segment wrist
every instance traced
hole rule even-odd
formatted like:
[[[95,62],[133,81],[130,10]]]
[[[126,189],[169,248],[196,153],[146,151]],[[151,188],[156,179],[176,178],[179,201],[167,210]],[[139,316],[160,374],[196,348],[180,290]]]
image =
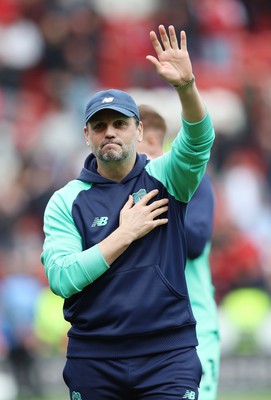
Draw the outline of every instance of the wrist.
[[[184,90],[191,86],[193,86],[195,82],[195,77],[193,74],[192,77],[190,80],[183,82],[185,83],[179,84],[174,84],[173,87],[177,90]]]
[[[125,247],[129,247],[130,244],[138,238],[134,235],[132,230],[131,229],[127,230],[126,228],[121,225],[116,229],[117,238],[118,242],[124,246]]]

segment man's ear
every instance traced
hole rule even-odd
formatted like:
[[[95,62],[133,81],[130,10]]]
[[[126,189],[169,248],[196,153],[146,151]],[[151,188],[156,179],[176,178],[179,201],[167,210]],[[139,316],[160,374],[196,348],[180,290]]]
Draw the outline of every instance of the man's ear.
[[[139,143],[143,141],[143,124],[140,120],[138,127],[137,128],[138,135],[137,133],[138,139],[138,141]]]
[[[88,137],[88,131],[86,125],[84,128],[84,134],[87,147],[88,146],[90,145]]]

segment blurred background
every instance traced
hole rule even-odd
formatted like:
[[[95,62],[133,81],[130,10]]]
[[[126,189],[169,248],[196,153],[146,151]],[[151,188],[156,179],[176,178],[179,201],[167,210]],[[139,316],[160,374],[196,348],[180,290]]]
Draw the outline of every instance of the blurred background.
[[[44,208],[53,192],[79,173],[87,153],[83,136],[84,108],[90,96],[98,90],[113,87],[129,91],[137,102],[152,105],[165,117],[168,126],[167,147],[180,129],[180,110],[176,92],[161,80],[145,57],[153,52],[149,39],[150,30],[156,30],[159,24],[173,24],[178,32],[183,29],[187,32],[189,50],[197,83],[215,124],[216,139],[208,169],[215,186],[216,212],[211,259],[211,264],[220,318],[222,355],[219,394],[219,400],[230,399],[271,398],[271,76],[271,0],[265,0],[113,0],[0,0],[0,279],[0,400],[51,398],[57,400],[68,398],[61,375],[65,359],[67,325],[62,316],[62,300],[49,292],[40,257],[43,240],[42,224]]]

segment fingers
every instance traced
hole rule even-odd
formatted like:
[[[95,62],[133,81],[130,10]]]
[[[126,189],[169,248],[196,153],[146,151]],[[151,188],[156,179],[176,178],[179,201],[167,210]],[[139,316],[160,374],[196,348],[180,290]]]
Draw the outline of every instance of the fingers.
[[[146,56],[146,59],[150,61],[156,68],[157,69],[158,69],[160,65],[159,61],[153,56],[150,55]]]
[[[180,34],[180,38],[181,48],[183,50],[187,50],[187,42],[186,35],[185,31],[182,30]]]
[[[152,211],[151,216],[153,220],[155,219],[164,213],[166,213],[168,210],[168,206],[163,206],[165,207],[159,207],[153,210],[155,211]]]
[[[148,202],[159,193],[158,189],[153,189],[155,190],[152,190],[148,193],[142,197],[142,199],[136,204],[143,205],[147,205]],[[132,207],[134,203],[133,196],[131,195],[129,195],[129,197],[127,201],[123,207],[123,209],[128,209]],[[153,203],[158,203],[158,206],[161,206],[168,203],[168,199],[166,198],[163,199],[157,200],[157,201]],[[151,207],[151,210],[155,208],[157,207]]]
[[[151,31],[150,34],[150,39],[154,49],[157,55],[161,54],[163,51],[162,47],[159,41],[155,32],[153,31]]]
[[[159,193],[157,189],[151,191],[142,198],[135,206],[136,207],[147,206],[149,210],[148,212],[152,214],[151,215],[153,219],[162,214],[168,210],[168,202],[169,202],[168,198],[164,198],[154,201],[150,204],[148,206],[148,202]]]
[[[157,190],[159,189],[155,189],[153,190],[152,190],[142,197],[142,199],[136,204],[143,205],[147,205],[147,204],[151,199],[157,195],[159,191]]]
[[[130,195],[127,202],[125,204],[120,213],[119,222],[120,228],[126,230],[130,230],[134,236],[135,240],[141,238],[147,234],[155,228],[168,223],[168,218],[165,218],[165,214],[168,210],[168,199],[164,198],[154,201],[149,204],[147,203],[150,201],[158,194],[158,190],[154,189],[148,193],[139,201],[133,205],[133,196]]]
[[[159,33],[160,35],[161,41],[163,44],[165,50],[170,49],[171,47],[171,46],[165,27],[162,25],[160,25],[158,29],[159,29]],[[172,28],[174,29],[173,26]]]
[[[157,227],[161,225],[164,225],[168,223],[168,219],[166,218],[163,218],[155,220],[153,222],[153,228]]]
[[[174,26],[170,25],[168,29],[169,29],[169,33],[171,45],[173,49],[179,49],[179,47],[176,35]]]
[[[130,209],[133,205],[133,200],[134,202],[133,197],[132,195],[129,195],[129,197],[127,201],[124,205],[122,209],[124,210],[126,209]]]
[[[164,206],[166,212],[168,208],[167,204],[168,205],[169,200],[166,198],[165,198],[155,201],[148,206],[151,212],[152,211],[159,209],[157,208],[163,208]]]
[[[154,197],[158,194],[158,190],[154,189],[141,198],[142,199],[135,204],[134,207],[137,208],[144,206],[148,207],[148,213],[152,213],[152,218],[154,218],[162,214],[168,210],[168,202],[169,202],[168,198],[164,198],[154,201],[150,204],[148,205],[148,202]],[[123,210],[127,210],[132,208],[134,203],[132,194],[131,196],[130,194],[128,200],[125,204],[122,209]]]
[[[168,28],[169,36],[164,26],[165,25],[159,25],[158,29],[161,41],[161,44],[157,37],[156,33],[153,31],[150,32],[150,38],[155,51],[156,51],[157,55],[161,54],[164,50],[172,49],[179,49],[178,41],[176,35],[175,29],[173,25],[170,25]],[[186,36],[184,31],[181,31],[180,37],[181,39],[181,46],[185,51],[186,49]]]

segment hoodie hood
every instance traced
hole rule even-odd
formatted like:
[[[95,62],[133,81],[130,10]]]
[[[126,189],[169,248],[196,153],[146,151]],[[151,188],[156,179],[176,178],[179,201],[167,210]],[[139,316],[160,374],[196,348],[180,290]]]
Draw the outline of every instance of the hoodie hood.
[[[92,183],[99,183],[99,184],[103,183],[114,182],[111,180],[101,176],[97,171],[97,161],[95,156],[91,153],[86,159],[82,171],[77,179],[85,182]],[[145,167],[148,162],[146,154],[137,154],[135,164],[133,168],[130,172],[121,182],[123,183],[127,182],[140,174]]]

